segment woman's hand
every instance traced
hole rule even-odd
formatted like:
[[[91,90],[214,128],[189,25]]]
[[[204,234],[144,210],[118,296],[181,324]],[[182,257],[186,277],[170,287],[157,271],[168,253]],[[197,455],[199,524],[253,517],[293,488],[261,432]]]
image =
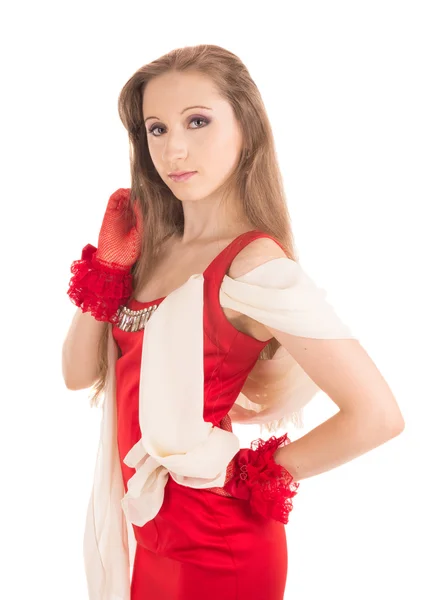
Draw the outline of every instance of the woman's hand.
[[[141,210],[137,200],[131,207],[130,194],[130,188],[119,188],[110,196],[104,216],[98,239],[98,248],[93,258],[105,266],[122,270],[129,271],[140,255],[142,235],[142,219]]]
[[[73,261],[71,268],[72,276],[67,293],[74,304],[81,308],[82,312],[90,312],[95,319],[110,322],[114,324],[118,322],[119,316],[119,308],[126,303],[132,292],[133,279],[131,269],[140,256],[142,235],[142,217],[138,200],[131,207],[130,194],[130,189],[120,188],[110,196],[99,235],[97,248],[88,243],[82,250],[81,260]]]

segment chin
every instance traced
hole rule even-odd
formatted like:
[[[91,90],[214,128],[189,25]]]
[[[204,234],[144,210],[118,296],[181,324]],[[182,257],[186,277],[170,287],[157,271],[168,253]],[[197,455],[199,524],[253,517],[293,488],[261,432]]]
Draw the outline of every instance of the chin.
[[[212,194],[214,190],[205,190],[198,186],[193,187],[189,186],[186,188],[188,189],[180,188],[180,184],[177,184],[175,188],[170,188],[175,197],[182,201],[196,201],[208,198]]]
[[[199,194],[196,195],[195,193],[193,194],[189,193],[185,194],[185,193],[178,194],[174,192],[173,192],[175,197],[179,200],[183,202],[196,202],[204,198]]]

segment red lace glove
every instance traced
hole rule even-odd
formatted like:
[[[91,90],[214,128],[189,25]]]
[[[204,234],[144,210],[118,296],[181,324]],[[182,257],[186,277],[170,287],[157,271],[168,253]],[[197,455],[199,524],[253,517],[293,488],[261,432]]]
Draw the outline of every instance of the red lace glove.
[[[81,259],[73,262],[71,266],[72,277],[69,286],[68,294],[73,303],[80,307],[84,313],[90,311],[97,320],[117,323],[117,309],[126,303],[132,292],[132,280],[131,269],[140,254],[142,234],[142,217],[138,202],[131,208],[130,197],[130,188],[119,188],[110,196],[98,238],[98,249],[88,243],[83,249]]]
[[[291,442],[286,433],[277,439],[274,435],[266,441],[259,439],[252,442],[250,449],[246,448],[241,449],[233,459],[231,473],[227,475],[226,482],[223,489],[233,497],[248,500],[253,511],[267,518],[272,518],[287,525],[289,514],[293,508],[291,499],[296,495],[299,485],[288,471],[274,460],[273,456],[279,447],[286,445]]]

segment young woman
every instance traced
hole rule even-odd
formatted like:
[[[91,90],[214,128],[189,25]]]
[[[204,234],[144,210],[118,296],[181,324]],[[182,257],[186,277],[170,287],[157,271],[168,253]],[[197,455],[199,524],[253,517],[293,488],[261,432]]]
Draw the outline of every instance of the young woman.
[[[258,89],[238,57],[215,45],[177,49],[138,70],[120,91],[119,114],[130,138],[131,188],[120,188],[110,196],[96,247],[88,244],[74,264],[68,294],[78,309],[63,347],[63,374],[69,390],[94,386],[93,405],[104,395],[100,445],[83,543],[90,600],[283,600],[288,567],[285,528],[301,480],[344,464],[401,433],[405,423],[390,389],[363,348],[298,263],[269,121]],[[321,388],[340,407],[337,414],[291,444],[287,434],[272,436],[291,421],[301,425],[301,410]],[[254,441],[251,448],[241,448],[231,422],[260,424],[270,437]]]

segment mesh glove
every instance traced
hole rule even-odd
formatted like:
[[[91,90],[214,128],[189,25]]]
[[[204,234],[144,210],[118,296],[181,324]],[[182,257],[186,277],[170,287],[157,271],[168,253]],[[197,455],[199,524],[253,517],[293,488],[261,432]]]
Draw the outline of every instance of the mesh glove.
[[[142,217],[138,201],[132,208],[130,200],[130,188],[119,188],[110,196],[104,216],[98,239],[98,248],[88,244],[83,248],[81,259],[73,262],[71,266],[72,276],[67,294],[75,305],[81,308],[82,312],[90,312],[97,320],[117,323],[117,310],[126,303],[132,292],[132,277],[131,270],[140,255],[142,235]]]
[[[110,196],[98,238],[98,247],[95,253],[94,260],[106,267],[123,271],[129,271],[140,255],[142,222],[139,204],[136,202],[133,210],[130,204],[130,189],[120,188]]]
[[[251,442],[251,448],[241,448],[227,466],[225,481],[223,487],[205,488],[209,491],[224,496],[237,498],[248,501],[251,510],[254,514],[273,519],[288,524],[289,515],[293,508],[293,499],[297,492],[300,484],[296,481],[288,470],[276,461],[275,456],[278,449],[291,443],[287,433],[279,437],[273,436],[265,441],[260,438]],[[232,422],[228,413],[221,421],[219,426],[226,431],[233,431]]]

